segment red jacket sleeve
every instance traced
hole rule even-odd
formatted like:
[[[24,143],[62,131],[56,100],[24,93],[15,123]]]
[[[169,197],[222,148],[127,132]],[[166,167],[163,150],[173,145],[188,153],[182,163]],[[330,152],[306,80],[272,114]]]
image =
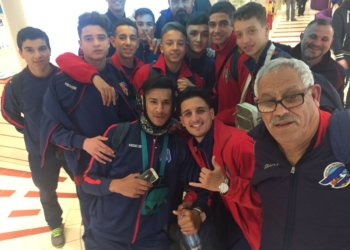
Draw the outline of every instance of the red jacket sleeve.
[[[72,53],[68,52],[57,57],[56,62],[60,68],[60,69],[66,73],[75,80],[82,83],[92,83],[92,79],[95,75],[99,74],[96,68],[90,64],[89,64],[80,57]]]
[[[191,188],[186,194],[183,200],[183,203],[187,202],[191,202],[193,204],[196,202],[197,198],[197,194],[198,193],[194,192]]]
[[[225,125],[232,126],[234,127],[235,126],[236,112],[236,107],[233,108],[224,110],[221,110],[223,111],[217,113],[216,116],[216,118],[222,121]]]
[[[204,87],[203,80],[199,75],[195,74],[195,79],[197,88],[198,87]]]
[[[149,76],[150,72],[150,65],[148,64],[141,66],[137,72],[136,73],[133,80],[133,84],[136,90],[139,91],[140,87],[142,86],[143,82],[147,80]]]
[[[261,209],[261,202],[258,193],[252,188],[251,183],[251,179],[253,175],[255,166],[255,160],[253,151],[254,145],[254,141],[250,138],[242,137],[236,139],[240,142],[234,144],[231,148],[229,156],[231,158],[230,160],[233,164],[229,165],[231,175],[230,182],[230,187],[228,193],[223,196],[227,200],[229,204],[233,202],[237,203],[245,207],[257,209]]]

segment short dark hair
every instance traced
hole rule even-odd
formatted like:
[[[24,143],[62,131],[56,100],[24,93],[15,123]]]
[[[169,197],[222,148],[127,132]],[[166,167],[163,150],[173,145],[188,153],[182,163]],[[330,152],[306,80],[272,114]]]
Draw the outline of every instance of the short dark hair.
[[[204,100],[210,109],[213,108],[213,104],[212,102],[211,95],[210,91],[204,88],[196,87],[187,87],[186,89],[181,92],[180,93],[177,98],[177,110],[180,116],[181,114],[181,106],[182,102],[195,97],[198,97]]]
[[[228,15],[231,21],[232,19],[233,21],[233,14],[236,10],[236,8],[229,2],[217,2],[210,8],[209,12],[209,16],[216,13],[224,13]]]
[[[330,21],[323,19],[316,19],[312,20],[306,27],[305,30],[311,26],[311,25],[316,24],[318,27],[318,25],[325,26],[332,26],[332,23]]]
[[[248,2],[248,3],[244,5],[237,9],[235,13],[233,15],[233,23],[238,20],[248,20],[254,17],[258,20],[262,27],[263,26],[267,24],[267,21],[266,10],[264,6],[258,3],[254,2]]]
[[[160,75],[158,76],[153,76],[149,77],[146,81],[145,80],[139,90],[139,94],[143,92],[144,97],[150,90],[155,89],[170,89],[172,94],[172,106],[174,110],[176,106],[177,86],[169,77]]]
[[[79,16],[78,21],[78,27],[77,27],[79,38],[81,38],[82,29],[87,26],[92,25],[97,25],[99,26],[106,31],[107,35],[108,34],[109,26],[109,20],[107,16],[103,14],[98,14],[100,13],[93,11],[95,12],[87,12]]]
[[[24,41],[28,39],[30,40],[34,40],[39,39],[45,40],[48,49],[51,49],[49,39],[46,33],[43,31],[37,28],[31,27],[26,27],[22,29],[17,33],[17,45],[20,51],[21,50],[22,52],[22,46]]]
[[[191,14],[188,19],[187,24],[187,28],[190,25],[201,25],[203,24],[208,25],[209,20],[209,16],[204,12],[198,12]]]
[[[145,14],[151,15],[152,19],[153,19],[153,23],[155,23],[155,18],[153,13],[152,10],[151,10],[147,8],[140,8],[136,10],[135,13],[135,21],[137,17],[140,16],[147,15]]]
[[[182,33],[184,35],[186,40],[187,40],[187,34],[186,30],[184,26],[177,22],[169,22],[165,24],[161,31],[161,38],[163,38],[164,34],[172,30],[178,31]]]
[[[119,26],[129,26],[135,28],[137,36],[137,37],[139,36],[138,31],[137,25],[133,21],[128,18],[121,18],[114,22],[114,24],[112,26],[112,36],[115,37],[116,37],[116,31]]]

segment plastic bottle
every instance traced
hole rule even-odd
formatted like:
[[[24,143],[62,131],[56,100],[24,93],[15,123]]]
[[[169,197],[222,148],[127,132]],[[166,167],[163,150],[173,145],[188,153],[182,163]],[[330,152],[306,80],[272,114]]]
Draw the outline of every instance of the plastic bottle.
[[[184,240],[184,244],[185,244],[188,250],[201,250],[202,248],[201,244],[200,239],[197,233],[196,234],[188,235],[183,235]]]

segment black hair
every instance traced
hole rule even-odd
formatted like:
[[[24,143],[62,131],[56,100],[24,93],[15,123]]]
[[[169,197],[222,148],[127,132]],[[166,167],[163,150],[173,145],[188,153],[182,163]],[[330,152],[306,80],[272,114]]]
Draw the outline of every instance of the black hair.
[[[266,26],[267,22],[266,10],[264,6],[258,3],[254,2],[248,2],[248,3],[244,5],[237,9],[233,15],[233,23],[238,20],[248,20],[254,17],[256,18],[261,25],[262,26]]]
[[[184,36],[186,41],[187,39],[187,33],[185,27],[181,24],[177,22],[169,22],[165,24],[161,31],[161,38],[163,38],[164,34],[172,30],[178,31],[182,33]]]
[[[150,77],[144,82],[140,88],[140,90],[142,90],[144,95],[146,95],[150,90],[155,89],[170,89],[173,95],[176,96],[177,91],[177,87],[175,83],[168,77],[159,75],[160,76],[154,76]]]
[[[155,18],[153,13],[152,10],[151,10],[147,8],[140,8],[136,10],[135,13],[135,20],[138,16],[142,16],[148,14],[149,16],[150,14],[153,20],[153,23],[155,23]]]
[[[187,28],[190,25],[201,25],[203,24],[208,25],[209,20],[209,16],[206,13],[202,12],[197,12],[192,14],[191,14],[188,19],[187,24]]]
[[[49,39],[46,33],[43,31],[37,28],[31,27],[26,27],[22,29],[17,33],[17,45],[20,51],[21,50],[22,52],[22,46],[24,41],[28,39],[30,40],[34,40],[39,39],[45,40],[48,49],[51,49]]]
[[[181,115],[181,106],[182,102],[195,97],[198,97],[204,100],[210,109],[213,108],[213,104],[212,102],[211,95],[210,91],[204,88],[196,87],[188,87],[180,93],[177,98],[177,110],[179,115]]]
[[[129,26],[135,28],[137,37],[139,36],[138,31],[137,25],[133,21],[128,18],[121,18],[114,22],[114,24],[112,26],[112,36],[115,37],[117,36],[116,31],[119,26]]]
[[[81,37],[82,29],[87,26],[92,25],[97,25],[101,27],[101,28],[105,30],[106,34],[108,34],[109,26],[109,20],[107,16],[103,14],[98,14],[100,13],[93,11],[95,12],[87,12],[79,16],[78,21],[78,26],[77,28],[79,37],[81,40]]]
[[[224,13],[228,15],[231,21],[232,19],[233,21],[233,14],[236,10],[236,8],[229,2],[217,2],[210,8],[209,12],[209,16],[216,13]]]
[[[318,25],[325,26],[331,26],[332,28],[332,23],[330,21],[323,19],[316,19],[312,20],[306,27],[305,30],[312,25],[315,24],[318,26]]]

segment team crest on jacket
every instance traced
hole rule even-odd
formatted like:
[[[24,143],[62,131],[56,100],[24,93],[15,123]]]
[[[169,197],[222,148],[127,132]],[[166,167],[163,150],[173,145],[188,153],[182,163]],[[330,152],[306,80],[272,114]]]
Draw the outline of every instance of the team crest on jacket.
[[[128,88],[126,83],[124,82],[120,82],[119,84],[124,93],[124,94],[128,96]]]
[[[172,158],[171,155],[170,151],[171,150],[167,149],[166,156],[166,160],[169,164],[170,163]],[[162,159],[162,152],[159,156],[159,161],[163,160]]]
[[[349,185],[350,181],[350,175],[344,164],[340,162],[334,162],[327,166],[324,171],[324,178],[318,183],[324,186],[331,185],[331,187],[336,189],[343,188]]]

